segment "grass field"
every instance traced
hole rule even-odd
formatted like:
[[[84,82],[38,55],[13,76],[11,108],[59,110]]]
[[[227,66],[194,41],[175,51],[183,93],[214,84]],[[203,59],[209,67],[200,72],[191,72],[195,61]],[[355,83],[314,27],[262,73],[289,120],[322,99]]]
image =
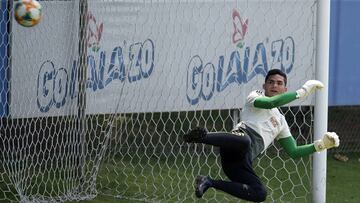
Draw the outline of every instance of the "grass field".
[[[113,203],[128,203],[146,202],[140,200],[146,198],[147,201],[186,202],[205,202],[205,200],[223,202],[236,202],[237,199],[221,192],[216,192],[212,189],[205,194],[204,199],[199,200],[195,198],[193,188],[193,181],[194,175],[201,173],[205,174],[210,171],[212,177],[220,177],[218,171],[219,167],[214,165],[199,165],[198,160],[193,160],[189,157],[174,159],[168,157],[164,160],[160,158],[160,162],[150,158],[122,160],[120,165],[115,166],[110,163],[101,167],[100,175],[97,181],[102,183],[102,187],[96,188],[100,192],[114,195],[114,191],[120,191],[122,197],[130,197],[128,198],[117,198],[107,195],[98,195],[95,199],[86,201],[80,201],[82,203],[102,203],[106,202]],[[311,192],[309,178],[309,172],[311,174],[306,164],[308,160],[301,160],[293,162],[282,162],[277,158],[274,159],[264,159],[256,169],[259,174],[263,174],[267,177],[277,177],[273,179],[267,179],[268,190],[271,194],[266,202],[310,202],[311,197],[307,190]],[[360,202],[360,196],[358,193],[360,186],[360,153],[356,154],[348,154],[349,161],[345,162],[341,162],[333,159],[331,155],[328,156],[327,197],[327,203],[351,202],[355,203]],[[295,187],[293,192],[290,188],[295,184],[299,184],[299,187]],[[300,174],[291,172],[296,167]],[[0,189],[5,184],[0,182]],[[105,179],[101,174],[107,174]],[[215,156],[210,156],[211,159],[215,159]],[[208,163],[212,163],[212,160],[208,160]],[[111,170],[120,168],[123,170]],[[136,165],[141,163],[142,167]],[[187,167],[190,163],[191,169]],[[67,203],[74,203],[79,201],[75,201]],[[301,198],[294,199],[295,196]],[[290,175],[287,171],[291,171]],[[268,168],[265,166],[272,166]]]
[[[341,162],[333,159],[331,155],[328,156],[327,175],[327,203],[336,203],[343,202],[356,203],[360,202],[360,195],[358,191],[360,187],[360,154],[348,154],[349,161],[345,162]],[[106,196],[99,196],[93,200],[89,201],[81,201],[81,203],[102,203],[106,202],[113,203],[123,203],[127,202],[131,203],[144,202],[144,201],[124,199],[116,199],[112,197]],[[228,195],[217,193],[217,200],[224,198],[224,201],[220,202],[231,202],[236,200],[232,198],[229,199]],[[209,200],[213,197],[214,193],[213,191],[209,190],[204,197],[205,200]],[[191,194],[186,194],[193,196],[193,197],[184,202],[193,202],[194,196],[192,192]],[[293,201],[284,201],[289,202],[303,202],[303,200]],[[206,202],[201,200],[196,202]],[[266,202],[272,202],[270,199]],[[175,200],[169,202],[176,202]],[[184,184],[187,186],[189,184]]]
[[[349,154],[349,162],[340,162],[333,159],[334,158],[329,158],[327,167],[328,171],[327,176],[327,203],[351,202],[352,203],[360,202],[360,196],[359,192],[360,184],[360,154]]]

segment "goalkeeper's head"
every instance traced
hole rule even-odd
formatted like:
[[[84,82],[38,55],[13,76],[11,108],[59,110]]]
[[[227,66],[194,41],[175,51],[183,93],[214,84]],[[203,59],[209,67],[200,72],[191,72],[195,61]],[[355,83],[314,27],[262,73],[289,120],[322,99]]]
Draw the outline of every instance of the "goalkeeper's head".
[[[265,78],[265,83],[263,84],[263,88],[265,91],[265,95],[270,97],[273,96],[283,93],[287,91],[287,86],[286,88],[287,82],[287,77],[285,73],[278,69],[271,69],[267,74]]]

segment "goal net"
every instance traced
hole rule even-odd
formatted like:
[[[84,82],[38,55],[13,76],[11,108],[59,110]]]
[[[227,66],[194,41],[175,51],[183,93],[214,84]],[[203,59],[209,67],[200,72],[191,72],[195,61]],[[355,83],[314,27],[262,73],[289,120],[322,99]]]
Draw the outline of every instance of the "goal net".
[[[310,0],[237,0],[166,1],[126,0],[46,0],[40,2],[43,7],[43,19],[38,25],[28,28],[20,26],[13,17],[14,2],[2,1],[1,8],[0,108],[0,202],[59,202],[99,198],[99,202],[111,198],[149,202],[196,202],[193,185],[195,177],[200,174],[220,179],[227,179],[220,167],[218,148],[197,144],[184,144],[181,136],[195,126],[204,126],[210,131],[230,131],[241,118],[241,108],[249,91],[261,89],[267,70],[278,68],[288,74],[288,89],[293,92],[306,81],[315,77],[315,56],[316,0]],[[254,167],[268,189],[268,202],[310,202],[311,168],[310,158],[290,159],[278,144],[274,144],[254,162]],[[299,100],[280,109],[287,119],[293,135],[299,144],[312,143],[313,110],[314,96],[304,100]],[[207,202],[234,202],[239,200],[224,193],[210,189],[202,199]]]

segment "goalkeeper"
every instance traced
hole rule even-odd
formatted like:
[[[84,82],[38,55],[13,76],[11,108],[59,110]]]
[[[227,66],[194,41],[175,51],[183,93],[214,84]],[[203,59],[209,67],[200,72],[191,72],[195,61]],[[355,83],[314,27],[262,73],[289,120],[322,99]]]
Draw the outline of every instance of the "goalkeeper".
[[[281,145],[290,157],[295,158],[309,155],[315,152],[319,152],[326,149],[339,146],[339,139],[336,133],[332,132],[326,132],[322,140],[318,140],[311,144],[297,146],[295,139],[291,135],[289,128],[284,116],[279,111],[277,107],[287,104],[297,99],[305,98],[317,89],[323,88],[323,84],[319,81],[315,80],[309,80],[298,90],[294,92],[287,92],[287,75],[280,70],[276,69],[272,69],[267,74],[263,85],[264,93],[258,90],[250,93],[242,111],[242,122],[238,123],[234,129],[229,133],[223,132],[213,132],[209,133],[203,128],[198,127],[185,134],[183,138],[185,142],[192,143],[201,143],[220,147],[221,165],[224,172],[231,181],[220,180],[216,180],[206,176],[197,176],[195,183],[195,194],[200,199],[209,188],[214,188],[248,201],[259,202],[265,201],[267,194],[265,187],[253,169],[252,164],[253,160],[260,154],[265,151],[274,140],[278,140]]]

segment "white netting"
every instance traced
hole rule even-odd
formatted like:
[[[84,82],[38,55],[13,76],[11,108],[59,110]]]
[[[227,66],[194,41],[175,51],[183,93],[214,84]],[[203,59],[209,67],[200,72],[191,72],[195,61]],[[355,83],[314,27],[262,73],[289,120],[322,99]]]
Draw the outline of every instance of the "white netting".
[[[12,16],[13,6],[11,2],[2,2],[1,28],[2,32],[0,90],[1,95],[0,184],[0,202],[40,202],[76,200],[107,196],[124,199],[151,202],[196,202],[193,186],[194,178],[199,174],[208,174],[215,178],[226,178],[221,170],[217,148],[182,143],[181,136],[194,126],[204,126],[210,131],[229,131],[241,116],[238,111],[244,103],[246,95],[253,89],[261,89],[267,69],[279,68],[288,74],[288,87],[291,92],[299,87],[308,79],[314,78],[314,48],[316,9],[316,0],[303,0],[281,1],[276,0],[176,1],[75,0],[61,1],[41,1],[44,14],[42,21],[36,27],[24,28],[17,24]],[[276,143],[254,163],[255,169],[268,188],[268,201],[308,202],[310,193],[310,158],[291,160]],[[296,101],[292,107],[282,107],[294,136],[300,144],[311,142],[313,114],[311,98],[305,101]],[[219,191],[209,190],[204,197],[205,202],[230,202],[238,200]]]

